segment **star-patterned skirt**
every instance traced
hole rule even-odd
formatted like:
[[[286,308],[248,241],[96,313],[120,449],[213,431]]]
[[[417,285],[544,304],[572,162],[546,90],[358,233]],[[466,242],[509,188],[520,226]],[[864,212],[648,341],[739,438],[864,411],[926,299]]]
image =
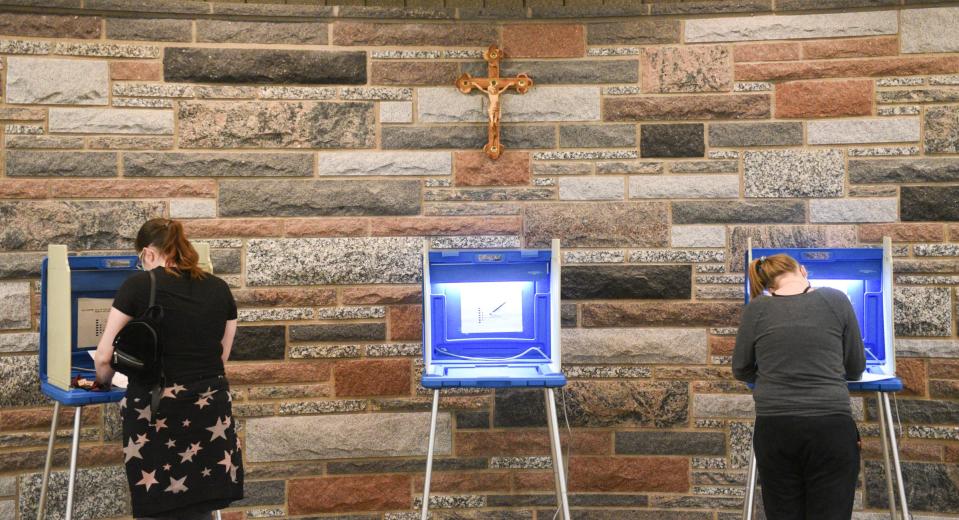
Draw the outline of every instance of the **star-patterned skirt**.
[[[135,518],[220,509],[243,497],[243,473],[241,452],[232,415],[229,387],[225,377],[216,377],[185,385],[175,384],[165,387],[157,411],[151,410],[150,388],[131,383],[121,404],[125,468],[131,492],[132,511]]]

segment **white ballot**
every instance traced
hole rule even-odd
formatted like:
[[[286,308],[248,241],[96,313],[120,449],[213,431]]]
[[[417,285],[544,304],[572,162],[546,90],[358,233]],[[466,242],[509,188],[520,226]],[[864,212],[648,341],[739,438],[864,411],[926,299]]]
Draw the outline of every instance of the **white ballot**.
[[[465,334],[478,333],[523,332],[522,298],[523,289],[527,282],[481,282],[460,284],[461,308],[461,332]]]
[[[78,298],[77,327],[77,348],[88,348],[96,346],[105,328],[107,319],[113,300],[112,298]]]

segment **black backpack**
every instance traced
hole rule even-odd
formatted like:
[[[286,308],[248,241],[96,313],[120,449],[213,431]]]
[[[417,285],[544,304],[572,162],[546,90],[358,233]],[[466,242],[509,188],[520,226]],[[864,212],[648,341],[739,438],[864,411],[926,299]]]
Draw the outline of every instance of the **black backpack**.
[[[154,271],[148,271],[150,279],[150,291],[148,307],[141,316],[130,321],[118,332],[113,342],[114,351],[110,364],[113,369],[138,381],[147,382],[154,382],[162,375],[161,359],[161,352],[159,338],[159,323],[163,316],[163,308],[155,303],[156,291],[156,283]]]

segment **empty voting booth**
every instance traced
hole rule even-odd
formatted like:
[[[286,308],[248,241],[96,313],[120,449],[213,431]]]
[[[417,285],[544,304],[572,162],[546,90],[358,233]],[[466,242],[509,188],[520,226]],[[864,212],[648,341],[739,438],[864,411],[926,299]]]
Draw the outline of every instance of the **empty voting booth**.
[[[786,253],[805,267],[811,287],[828,287],[845,292],[855,311],[865,348],[866,369],[859,381],[848,381],[849,390],[856,392],[876,392],[891,517],[896,519],[896,496],[893,489],[896,483],[904,518],[909,518],[895,429],[888,394],[903,389],[902,381],[896,377],[894,336],[892,246],[891,239],[886,237],[881,248],[753,248],[750,239],[747,244],[746,267],[753,259]],[[756,460],[754,453],[750,461],[746,501],[744,505],[744,519],[752,520],[757,474]],[[750,289],[748,273],[745,277],[745,302],[749,302]],[[892,474],[895,469],[895,482]]]
[[[72,519],[75,478],[83,407],[87,405],[118,402],[124,397],[125,388],[114,386],[110,391],[91,391],[71,386],[72,379],[77,376],[93,379],[95,375],[93,354],[102,335],[115,293],[128,277],[139,271],[137,255],[78,256],[69,254],[66,245],[48,245],[48,253],[41,264],[41,291],[39,365],[41,391],[55,402],[38,507],[38,519],[43,519],[55,438],[61,406],[76,406],[74,415],[65,519]],[[202,269],[212,272],[208,243],[195,243]]]
[[[441,389],[462,387],[483,388],[544,388],[548,423],[557,488],[557,500],[565,520],[570,519],[553,388],[565,386],[566,379],[561,370],[560,321],[560,252],[558,240],[553,240],[550,250],[481,250],[423,251],[423,340],[424,370],[421,382],[423,386],[433,390],[433,397],[428,456],[421,519],[427,518],[438,405]]]

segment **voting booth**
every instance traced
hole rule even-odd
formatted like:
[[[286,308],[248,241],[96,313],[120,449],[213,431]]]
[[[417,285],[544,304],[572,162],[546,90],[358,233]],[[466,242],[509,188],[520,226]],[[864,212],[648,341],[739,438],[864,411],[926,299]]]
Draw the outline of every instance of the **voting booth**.
[[[560,321],[560,253],[558,240],[553,240],[551,250],[423,251],[423,345],[424,369],[421,384],[434,391],[428,457],[422,511],[423,520],[427,519],[432,461],[440,389],[462,387],[484,388],[539,387],[545,389],[548,421],[557,486],[557,499],[565,520],[570,519],[553,389],[567,384],[561,369]]]
[[[43,518],[48,481],[61,406],[75,406],[65,519],[71,520],[82,411],[85,405],[119,402],[125,394],[125,378],[118,374],[115,383],[123,383],[106,391],[91,391],[70,386],[74,377],[79,376],[92,380],[95,376],[93,354],[102,335],[115,293],[130,276],[139,271],[137,255],[75,256],[69,254],[66,245],[48,245],[48,253],[41,264],[41,298],[39,342],[39,371],[41,391],[55,402],[38,507],[38,519]],[[201,267],[212,273],[208,243],[193,244],[199,254]]]
[[[894,519],[896,510],[892,474],[894,468],[904,517],[909,518],[894,427],[888,394],[903,389],[902,382],[896,376],[894,335],[892,245],[890,238],[884,238],[882,248],[753,248],[751,240],[747,243],[746,266],[755,259],[786,253],[806,268],[811,287],[829,287],[845,293],[854,309],[865,348],[866,369],[859,381],[848,381],[849,390],[857,392],[876,392],[887,481],[890,511]],[[757,472],[754,453],[751,459],[744,518],[751,520]],[[749,273],[745,277],[745,302],[749,304],[750,294]],[[890,465],[890,450],[894,462]]]

